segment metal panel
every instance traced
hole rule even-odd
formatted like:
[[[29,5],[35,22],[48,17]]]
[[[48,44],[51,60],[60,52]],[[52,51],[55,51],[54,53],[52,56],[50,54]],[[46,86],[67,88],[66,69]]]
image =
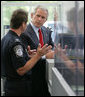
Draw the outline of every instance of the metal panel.
[[[57,69],[53,67],[52,70],[52,96],[75,96],[75,94],[66,82],[62,76],[58,71]]]

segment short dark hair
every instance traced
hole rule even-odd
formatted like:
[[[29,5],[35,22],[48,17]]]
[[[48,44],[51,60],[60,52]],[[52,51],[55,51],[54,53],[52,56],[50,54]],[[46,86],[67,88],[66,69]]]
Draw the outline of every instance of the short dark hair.
[[[23,22],[27,23],[28,19],[28,12],[27,12],[22,9],[18,9],[14,11],[11,18],[10,23],[10,27],[16,29],[17,29],[21,26]]]

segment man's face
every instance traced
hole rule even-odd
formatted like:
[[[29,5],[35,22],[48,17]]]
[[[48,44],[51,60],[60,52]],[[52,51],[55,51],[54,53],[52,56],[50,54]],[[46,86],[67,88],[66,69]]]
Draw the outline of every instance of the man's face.
[[[35,26],[39,28],[40,27],[45,23],[47,19],[47,14],[48,16],[47,12],[41,9],[37,9],[36,13],[35,14],[31,14],[32,22]]]

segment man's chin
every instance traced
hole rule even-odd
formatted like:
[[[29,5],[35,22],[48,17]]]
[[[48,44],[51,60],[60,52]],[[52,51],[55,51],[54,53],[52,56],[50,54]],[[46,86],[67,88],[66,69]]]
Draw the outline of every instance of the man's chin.
[[[43,24],[37,23],[34,25],[38,28],[40,28],[42,25]]]

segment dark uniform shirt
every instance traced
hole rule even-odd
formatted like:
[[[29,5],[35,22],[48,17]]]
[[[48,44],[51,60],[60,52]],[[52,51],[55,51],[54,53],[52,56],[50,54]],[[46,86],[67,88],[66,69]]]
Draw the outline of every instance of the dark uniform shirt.
[[[18,93],[18,91],[21,89],[20,85],[21,86],[28,86],[24,84],[24,85],[22,83],[20,84],[21,81],[25,80],[30,79],[31,70],[27,72],[27,73],[22,76],[19,75],[16,70],[21,67],[23,67],[30,58],[28,57],[28,53],[27,53],[25,48],[22,42],[21,41],[20,37],[14,32],[10,30],[9,31],[2,39],[1,42],[1,62],[2,72],[1,72],[3,76],[3,71],[4,73],[4,74],[7,80],[6,83],[5,87],[7,90],[5,92],[7,91],[7,93],[11,91],[12,95],[13,95],[13,93],[16,95],[18,95],[19,91]],[[24,87],[21,88],[23,89],[20,91],[21,93],[19,95],[21,94],[22,94]],[[7,95],[11,95],[10,93]],[[14,80],[14,84],[13,82]],[[13,88],[14,90],[12,90]],[[15,91],[15,94],[14,92]]]

